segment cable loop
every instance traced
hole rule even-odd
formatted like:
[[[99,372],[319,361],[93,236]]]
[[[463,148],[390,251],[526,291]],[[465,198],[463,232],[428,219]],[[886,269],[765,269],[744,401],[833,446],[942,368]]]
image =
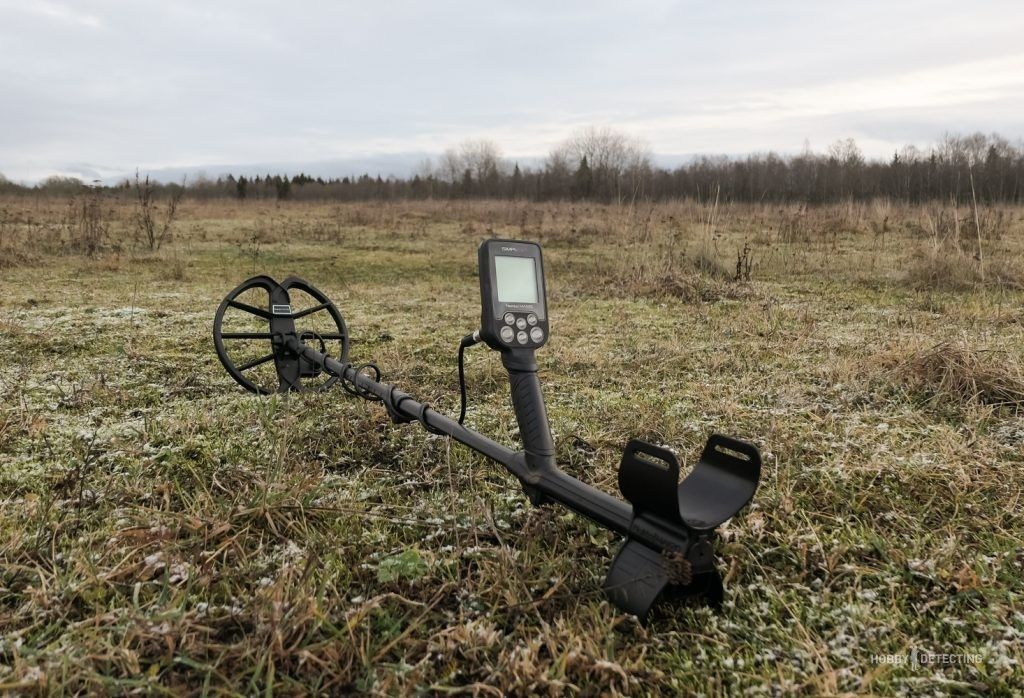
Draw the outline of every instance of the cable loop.
[[[382,373],[380,369],[376,364],[370,363],[359,364],[355,369],[355,374],[362,374],[367,369],[371,370],[373,373],[372,381],[380,383],[382,377]],[[378,402],[382,401],[380,397],[369,391],[358,386],[353,379],[351,383],[352,390],[350,392],[369,401]]]
[[[415,417],[408,417],[400,412],[402,403],[413,398],[407,394],[395,394],[400,392],[394,384],[390,385],[387,396],[383,398],[358,386],[354,379],[348,379],[344,376],[351,367],[355,374],[363,373],[367,370],[371,371],[374,382],[381,383],[382,373],[377,364],[367,363],[355,366],[349,362],[344,362],[340,373],[334,372],[324,366],[324,370],[331,376],[339,381],[342,387],[348,394],[371,401],[383,403],[391,419],[397,423],[418,421],[428,433],[445,436],[445,432],[429,424],[427,417],[429,411],[439,412],[426,403],[422,403]],[[460,344],[458,359],[461,407],[458,423],[463,424],[466,414],[466,394],[464,364],[464,350],[480,341],[473,335],[466,335]],[[311,331],[307,333],[322,341],[318,334]]]
[[[433,410],[428,404],[422,404],[418,416],[418,420],[427,432],[437,435],[444,435],[446,433],[430,425],[426,420],[427,412]]]
[[[376,365],[372,363],[366,363],[358,365],[354,365],[349,362],[344,362],[340,372],[336,372],[330,369],[325,365],[324,370],[330,375],[338,379],[342,388],[351,395],[375,402],[383,402],[381,398],[375,394],[360,387],[355,383],[354,379],[350,380],[345,375],[348,369],[353,369],[356,374],[364,373],[367,368],[373,372],[372,380],[376,382],[380,382],[382,375],[380,368]]]

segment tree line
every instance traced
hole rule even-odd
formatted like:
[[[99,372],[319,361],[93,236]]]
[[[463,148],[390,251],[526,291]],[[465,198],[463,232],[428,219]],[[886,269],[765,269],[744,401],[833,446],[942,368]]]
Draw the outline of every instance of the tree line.
[[[173,195],[182,185],[190,198],[362,201],[366,200],[499,198],[537,201],[572,200],[627,203],[642,200],[689,198],[744,202],[802,202],[815,203],[882,198],[912,202],[955,199],[1015,203],[1024,203],[1024,142],[1013,143],[998,134],[947,135],[928,149],[905,145],[886,159],[867,159],[852,138],[835,142],[823,153],[806,148],[796,156],[770,153],[741,156],[699,156],[675,168],[657,167],[647,146],[640,140],[610,128],[589,128],[579,131],[552,150],[540,165],[527,166],[503,157],[498,145],[486,140],[469,140],[445,151],[436,164],[425,160],[408,176],[313,177],[305,174],[200,178],[177,185],[161,185],[164,195]],[[77,180],[57,176],[30,188],[0,178],[0,191],[63,193],[84,185]]]

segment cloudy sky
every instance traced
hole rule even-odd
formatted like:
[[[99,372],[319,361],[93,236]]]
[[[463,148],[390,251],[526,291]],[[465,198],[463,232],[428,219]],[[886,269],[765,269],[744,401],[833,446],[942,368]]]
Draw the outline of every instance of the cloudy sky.
[[[0,0],[0,174],[29,182],[54,173],[109,177],[133,171],[219,170],[277,163],[342,170],[375,162],[395,173],[468,137],[493,139],[510,158],[540,157],[575,128],[592,124],[615,126],[645,140],[664,161],[696,153],[797,152],[806,141],[820,151],[837,138],[854,137],[868,155],[886,156],[900,143],[927,145],[947,131],[997,131],[1014,140],[1024,137],[1024,0],[959,2],[906,0],[839,2],[693,2],[598,0],[579,2],[416,2],[117,0]]]

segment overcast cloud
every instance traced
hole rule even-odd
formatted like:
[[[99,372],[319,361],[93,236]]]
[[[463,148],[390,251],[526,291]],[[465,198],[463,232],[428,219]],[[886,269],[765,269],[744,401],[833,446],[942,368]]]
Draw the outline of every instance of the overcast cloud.
[[[1024,136],[1024,2],[682,2],[303,2],[51,0],[0,0],[0,173],[27,182],[55,173],[110,177],[136,170],[208,169],[277,163],[320,170],[378,163],[399,173],[425,154],[436,154],[467,137],[493,139],[510,158],[540,157],[578,126],[613,125],[640,137],[665,159],[700,152],[799,151],[806,140],[820,151],[836,138],[854,137],[869,155],[886,155],[904,143],[927,145],[947,131],[997,131],[1015,140]]]

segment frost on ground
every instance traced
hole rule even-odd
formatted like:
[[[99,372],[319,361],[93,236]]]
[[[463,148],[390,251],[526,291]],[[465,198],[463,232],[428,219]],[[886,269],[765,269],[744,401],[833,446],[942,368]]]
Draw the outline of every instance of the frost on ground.
[[[57,257],[3,273],[5,316],[0,322],[0,691],[108,693],[140,691],[327,692],[722,694],[932,693],[1022,692],[1024,416],[1013,396],[1024,350],[1023,293],[1012,285],[930,290],[904,278],[922,242],[893,210],[884,243],[871,233],[870,210],[855,212],[841,232],[794,243],[776,238],[770,209],[727,209],[712,240],[703,238],[700,209],[686,203],[653,207],[643,230],[629,209],[538,205],[539,228],[504,203],[439,207],[396,203],[360,209],[360,226],[342,225],[338,207],[249,203],[239,208],[209,204],[183,214],[212,232],[201,239],[179,238],[166,253],[186,260],[183,278],[171,278],[164,258],[142,253]],[[719,547],[729,595],[720,615],[698,606],[670,606],[646,628],[607,605],[600,584],[618,541],[606,531],[559,508],[532,506],[503,471],[461,447],[411,426],[392,426],[380,408],[336,392],[256,399],[225,375],[210,345],[212,315],[222,296],[252,271],[306,277],[339,303],[354,338],[353,360],[377,362],[389,378],[443,411],[457,411],[454,348],[476,321],[475,245],[490,235],[537,238],[545,245],[553,337],[539,357],[559,460],[568,471],[613,493],[620,450],[631,435],[663,443],[691,462],[712,430],[754,440],[764,453],[763,483],[751,507],[721,530]],[[497,357],[481,349],[468,357],[471,425],[507,444],[517,437]],[[725,269],[746,241],[759,253],[751,282],[707,277],[691,262],[698,253],[715,254]],[[989,243],[991,256],[1019,260],[1023,233],[1018,212],[1011,229]],[[274,233],[254,260],[238,252],[255,224]],[[337,230],[338,240],[286,238],[289,230]],[[929,663],[910,660],[930,653],[963,659]],[[82,291],[73,303],[66,294],[72,276]]]

